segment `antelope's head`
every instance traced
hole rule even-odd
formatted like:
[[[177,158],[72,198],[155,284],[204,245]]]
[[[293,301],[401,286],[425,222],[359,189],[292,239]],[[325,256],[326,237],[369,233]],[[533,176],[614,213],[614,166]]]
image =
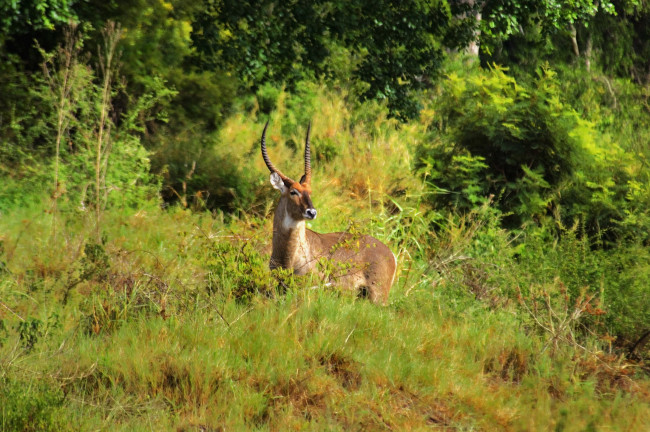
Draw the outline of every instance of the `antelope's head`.
[[[311,198],[311,179],[310,146],[309,138],[310,132],[310,125],[308,126],[305,145],[304,164],[304,174],[299,181],[295,181],[285,175],[274,166],[268,157],[265,140],[265,136],[268,125],[268,120],[262,133],[261,144],[261,150],[263,158],[267,166],[271,173],[270,180],[273,187],[281,192],[282,196],[281,201],[286,201],[286,216],[290,217],[293,221],[300,221],[306,219],[312,220],[316,218],[317,212],[313,205]]]

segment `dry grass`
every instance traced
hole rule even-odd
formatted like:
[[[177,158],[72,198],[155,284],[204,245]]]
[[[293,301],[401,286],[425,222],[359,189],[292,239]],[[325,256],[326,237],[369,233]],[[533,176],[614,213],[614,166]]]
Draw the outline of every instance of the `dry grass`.
[[[410,173],[410,150],[426,135],[425,122],[399,127],[378,111],[362,116],[348,110],[344,94],[325,95],[316,87],[317,108],[302,114],[289,107],[288,95],[281,93],[271,120],[269,152],[276,165],[293,177],[302,169],[301,148],[307,114],[313,119],[314,201],[320,212],[312,227],[320,231],[344,230],[352,221],[389,244],[398,255],[401,272],[386,307],[379,307],[329,288],[307,289],[320,281],[290,278],[286,292],[281,292],[266,268],[265,254],[271,237],[270,214],[274,196],[268,184],[268,172],[257,152],[263,122],[256,114],[236,115],[226,121],[215,149],[259,182],[255,207],[235,218],[175,209],[108,210],[102,217],[105,242],[93,242],[93,226],[77,214],[62,215],[56,239],[51,238],[51,219],[37,205],[0,218],[3,246],[0,281],[0,425],[27,430],[25,420],[41,421],[31,430],[152,430],[203,431],[252,430],[475,430],[500,431],[612,429],[633,431],[650,429],[650,383],[640,366],[598,350],[587,351],[559,339],[556,350],[544,350],[549,335],[530,327],[530,319],[505,294],[516,290],[507,274],[518,271],[510,236],[499,228],[489,205],[465,216],[436,217],[420,203],[421,185]]]

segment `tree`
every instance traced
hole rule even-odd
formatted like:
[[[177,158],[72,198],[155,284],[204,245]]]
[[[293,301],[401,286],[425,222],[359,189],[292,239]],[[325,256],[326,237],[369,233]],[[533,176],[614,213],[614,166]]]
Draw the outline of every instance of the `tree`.
[[[604,70],[622,77],[630,77],[639,84],[646,85],[650,82],[650,3],[636,0],[616,0],[614,3],[616,14],[598,14],[592,27],[594,34],[594,48],[598,50],[600,62]]]
[[[227,0],[220,1],[204,0],[204,7],[194,18],[192,39],[197,63],[205,68],[229,70],[240,79],[244,87],[256,87],[268,82],[291,86],[304,76],[325,77],[339,76],[333,52],[344,51],[349,61],[356,63],[348,79],[362,81],[364,90],[360,93],[363,98],[387,99],[392,114],[403,119],[417,115],[418,108],[411,96],[411,92],[426,85],[438,70],[443,56],[445,43],[453,48],[464,46],[469,38],[444,38],[452,29],[460,36],[447,0],[406,2],[358,0],[343,1],[311,0],[296,0],[288,2],[265,0],[260,2]]]
[[[593,33],[590,27],[596,15],[600,13],[607,14],[615,14],[614,4],[606,0],[526,0],[522,1],[508,0],[486,0],[482,2],[481,41],[481,46],[485,54],[491,56],[508,41],[520,37],[526,38],[530,41],[535,40],[540,47],[548,42],[548,38],[559,35],[568,39],[571,43],[571,51],[575,58],[582,58],[588,70],[590,68],[593,43]],[[579,40],[580,35],[584,38],[581,44]],[[529,53],[518,53],[524,57]],[[516,45],[521,48],[521,43]]]
[[[65,24],[76,19],[76,14],[73,9],[76,0],[47,0],[25,1],[5,1],[0,2],[0,47],[6,36],[20,35],[34,31],[43,30],[53,30],[58,25]]]

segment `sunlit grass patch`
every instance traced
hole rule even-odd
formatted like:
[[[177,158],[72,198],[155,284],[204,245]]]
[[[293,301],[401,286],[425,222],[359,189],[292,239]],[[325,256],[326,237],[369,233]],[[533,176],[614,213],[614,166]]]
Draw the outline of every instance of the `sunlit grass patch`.
[[[2,313],[8,329],[2,353],[16,352],[16,361],[2,363],[2,372],[13,381],[28,377],[19,365],[29,363],[31,374],[47,374],[55,395],[59,388],[66,396],[52,413],[70,416],[89,428],[110,424],[117,429],[172,428],[191,431],[197,428],[276,429],[288,426],[313,430],[450,428],[492,430],[553,429],[567,414],[566,430],[580,430],[596,419],[623,428],[644,426],[643,381],[637,390],[599,385],[601,368],[591,369],[588,355],[574,349],[553,353],[543,350],[545,338],[529,333],[511,309],[493,310],[468,292],[462,279],[439,270],[444,282],[417,284],[403,272],[385,308],[327,287],[309,289],[319,281],[298,279],[283,292],[252,292],[244,299],[234,294],[240,290],[241,276],[231,275],[210,286],[209,275],[215,271],[241,272],[235,267],[213,267],[209,253],[217,251],[233,262],[243,258],[242,246],[265,230],[264,224],[238,222],[229,230],[209,219],[184,212],[150,213],[116,217],[119,236],[111,234],[104,247],[111,284],[94,273],[64,307],[60,298],[48,299],[39,288],[30,298],[6,297],[15,313],[42,311],[36,316],[50,332],[36,332],[32,352],[22,352],[20,333],[14,330],[18,319]],[[57,312],[61,326],[48,325],[50,313]],[[23,267],[10,260],[7,265],[18,275]],[[4,286],[5,294],[20,287],[14,282]],[[442,245],[451,238],[441,234],[433,240]],[[469,254],[468,240],[456,244]],[[263,258],[256,266],[266,266]]]
[[[380,104],[347,109],[346,95],[308,86],[300,97],[279,91],[268,134],[269,152],[279,167],[292,176],[301,175],[303,141],[307,122],[313,120],[314,171],[313,200],[320,213],[309,226],[319,232],[354,230],[381,238],[397,256],[399,271],[385,308],[323,283],[316,275],[300,277],[268,269],[275,193],[268,184],[268,171],[259,156],[259,136],[265,119],[255,109],[228,118],[213,151],[230,160],[241,188],[221,185],[243,205],[234,213],[191,211],[180,206],[163,209],[151,205],[136,209],[106,209],[98,238],[91,218],[80,211],[61,211],[54,231],[52,214],[42,211],[48,204],[20,209],[0,217],[0,384],[5,423],[14,425],[30,417],[57,431],[66,418],[79,430],[423,430],[583,430],[592,427],[619,430],[645,430],[648,426],[649,383],[643,361],[632,362],[613,348],[611,336],[588,332],[602,315],[599,304],[576,303],[573,294],[598,295],[606,300],[624,286],[640,296],[639,282],[621,278],[611,269],[632,268],[644,275],[643,250],[631,248],[620,262],[594,252],[575,231],[558,242],[544,226],[507,231],[500,224],[501,214],[489,198],[466,213],[430,206],[438,192],[412,174],[413,148],[428,137],[427,119],[402,126],[387,118]],[[579,305],[585,314],[567,320]],[[305,110],[296,110],[301,98],[306,99]],[[630,317],[614,317],[613,324]]]

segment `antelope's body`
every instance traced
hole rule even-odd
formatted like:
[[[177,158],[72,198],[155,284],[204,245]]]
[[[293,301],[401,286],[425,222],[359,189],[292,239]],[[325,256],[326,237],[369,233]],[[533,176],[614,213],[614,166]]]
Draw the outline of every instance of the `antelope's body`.
[[[271,269],[279,267],[290,269],[297,275],[317,273],[322,277],[327,276],[334,285],[366,294],[373,302],[386,304],[396,271],[396,258],[387,246],[378,240],[368,235],[358,235],[344,232],[320,234],[306,228],[304,221],[314,219],[317,213],[311,201],[311,176],[309,134],[308,128],[305,150],[305,173],[299,182],[295,182],[276,169],[270,161],[266,152],[265,137],[268,122],[262,135],[261,145],[263,157],[271,173],[271,184],[282,193],[274,215],[272,249],[270,264]],[[319,266],[324,258],[330,264],[324,272]]]

